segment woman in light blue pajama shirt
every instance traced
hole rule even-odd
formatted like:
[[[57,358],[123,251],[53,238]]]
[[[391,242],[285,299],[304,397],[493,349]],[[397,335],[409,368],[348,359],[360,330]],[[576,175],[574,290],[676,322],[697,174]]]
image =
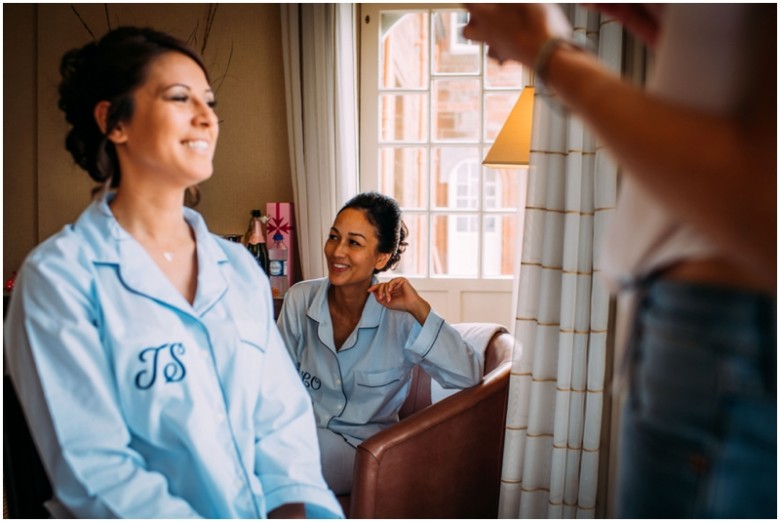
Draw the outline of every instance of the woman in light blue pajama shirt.
[[[341,508],[322,477],[312,406],[274,324],[269,281],[244,247],[211,235],[199,213],[182,206],[184,192],[196,175],[208,178],[216,135],[216,116],[203,100],[210,92],[200,59],[179,42],[155,31],[124,28],[113,31],[91,49],[90,57],[82,50],[74,67],[93,68],[104,59],[110,64],[129,62],[116,57],[153,55],[142,68],[141,83],[129,92],[134,104],[132,117],[119,115],[117,126],[104,132],[116,146],[121,184],[96,199],[75,222],[41,244],[28,256],[19,273],[6,322],[5,341],[7,365],[53,489],[54,498],[46,504],[54,517],[126,518],[258,518],[290,514],[322,518],[342,516]],[[145,202],[177,201],[169,208],[156,208],[153,221],[161,234],[167,221],[188,231],[181,246],[158,252],[135,225],[144,212],[126,202],[132,189],[145,195]],[[155,184],[144,185],[132,162],[141,159],[154,166]],[[180,286],[179,274],[191,274],[192,285]],[[65,87],[60,96],[70,104]],[[82,107],[97,106],[89,99]]]
[[[330,277],[297,283],[286,294],[278,325],[302,380],[313,401],[326,481],[337,494],[350,492],[355,449],[364,439],[399,421],[399,411],[409,391],[412,368],[418,363],[445,388],[463,388],[479,383],[484,362],[480,353],[476,351],[420,297],[405,278],[396,278],[380,284],[373,274],[395,266],[405,245],[405,231],[396,202],[387,196],[365,192],[350,200],[338,214],[324,248]]]

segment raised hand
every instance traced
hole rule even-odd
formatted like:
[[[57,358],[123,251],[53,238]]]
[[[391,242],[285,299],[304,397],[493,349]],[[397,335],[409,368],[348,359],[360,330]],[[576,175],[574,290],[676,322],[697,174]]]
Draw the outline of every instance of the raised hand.
[[[659,18],[664,7],[664,4],[658,4],[598,3],[596,4],[585,4],[586,6],[600,11],[618,20],[628,29],[650,46],[655,46],[659,33]]]
[[[379,283],[370,287],[368,291],[372,293],[378,303],[389,309],[409,312],[415,317],[420,324],[424,324],[431,307],[416,291],[409,281],[405,278],[401,277],[396,277],[387,282]]]
[[[543,43],[552,37],[568,38],[571,33],[571,27],[561,9],[553,4],[465,4],[470,14],[469,23],[463,28],[463,37],[485,43],[489,46],[488,55],[502,63],[507,60],[513,60],[532,67]]]

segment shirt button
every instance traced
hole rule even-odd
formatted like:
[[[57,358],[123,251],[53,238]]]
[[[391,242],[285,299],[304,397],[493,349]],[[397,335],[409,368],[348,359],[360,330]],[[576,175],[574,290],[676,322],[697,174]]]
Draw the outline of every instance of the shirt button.
[[[208,351],[206,350],[201,350],[200,353],[201,358],[205,360],[209,360],[210,359],[210,355]]]
[[[225,416],[221,413],[220,413],[215,416],[215,420],[217,423],[221,423],[225,420]]]
[[[340,379],[336,379],[335,382],[336,385],[341,385],[341,381]]]

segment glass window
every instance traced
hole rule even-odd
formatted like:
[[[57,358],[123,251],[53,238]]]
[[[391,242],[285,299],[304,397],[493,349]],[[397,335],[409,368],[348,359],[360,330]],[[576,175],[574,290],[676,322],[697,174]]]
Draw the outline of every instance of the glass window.
[[[430,278],[512,278],[516,245],[519,240],[517,213],[524,203],[525,169],[494,170],[482,166],[482,160],[517,100],[523,83],[523,67],[515,63],[500,65],[488,59],[485,47],[462,37],[462,30],[468,21],[468,13],[462,8],[437,7],[423,8],[418,4],[406,9],[395,4],[392,8],[376,7],[378,22],[364,25],[362,70],[361,110],[377,115],[375,127],[373,120],[361,130],[361,186],[363,190],[377,189],[396,198],[402,208],[410,236],[407,250],[398,269],[403,275]]]

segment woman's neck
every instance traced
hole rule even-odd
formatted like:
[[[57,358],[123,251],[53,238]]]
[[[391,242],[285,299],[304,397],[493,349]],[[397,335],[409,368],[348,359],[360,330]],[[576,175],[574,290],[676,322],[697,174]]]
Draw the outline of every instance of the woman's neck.
[[[190,235],[189,227],[183,217],[183,194],[179,192],[167,192],[161,191],[152,195],[146,195],[129,189],[123,190],[119,189],[109,205],[114,216],[122,227],[136,238],[148,240],[163,245],[182,240]]]
[[[338,307],[341,312],[352,316],[359,317],[362,313],[364,307],[369,295],[368,289],[372,283],[369,281],[364,284],[360,284],[340,286],[329,285],[329,295],[330,303]]]
[[[120,226],[139,242],[167,278],[190,304],[194,303],[197,287],[198,264],[195,234],[183,217],[183,193],[161,191],[151,195],[122,188],[108,205]]]
[[[330,285],[328,292],[328,302],[333,330],[333,340],[336,351],[341,350],[344,344],[360,322],[364,307],[368,297],[368,291],[369,285],[355,284],[356,285],[336,286]]]

